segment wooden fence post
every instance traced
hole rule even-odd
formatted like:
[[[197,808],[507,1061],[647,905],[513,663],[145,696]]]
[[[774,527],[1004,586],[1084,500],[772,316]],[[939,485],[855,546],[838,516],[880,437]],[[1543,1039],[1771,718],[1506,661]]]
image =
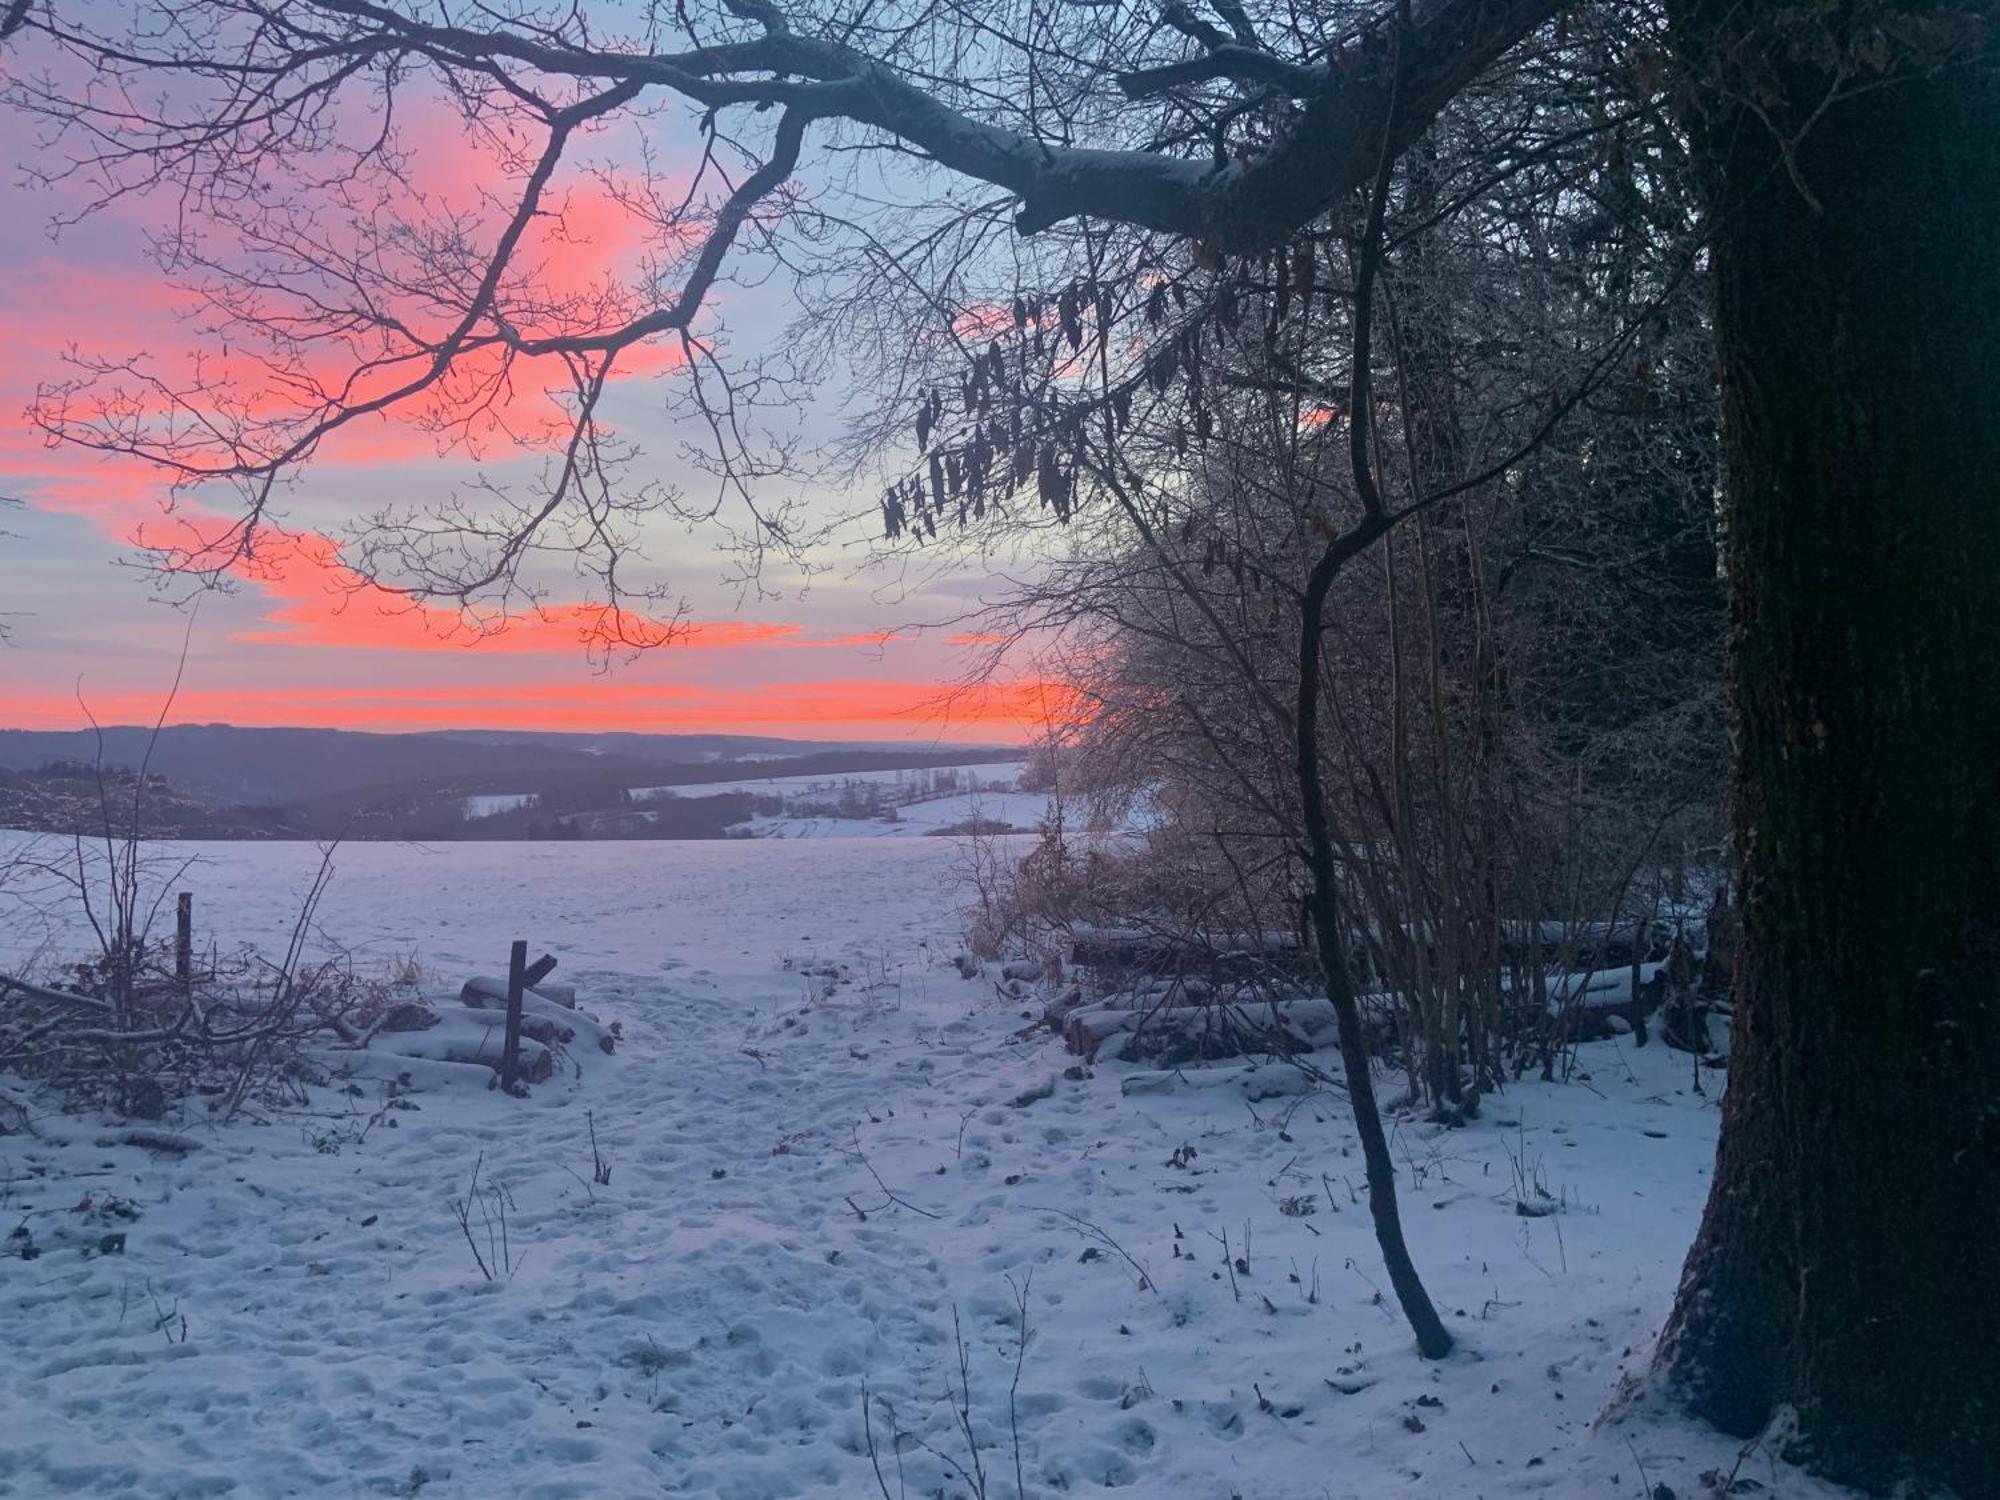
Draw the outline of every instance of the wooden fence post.
[[[501,1088],[510,1093],[515,1090],[518,1068],[519,1050],[527,965],[527,944],[525,940],[515,940],[511,947],[506,1002],[506,1011],[501,1076]]]
[[[191,988],[192,976],[192,894],[184,891],[177,894],[175,954],[175,976],[177,985],[185,992]]]

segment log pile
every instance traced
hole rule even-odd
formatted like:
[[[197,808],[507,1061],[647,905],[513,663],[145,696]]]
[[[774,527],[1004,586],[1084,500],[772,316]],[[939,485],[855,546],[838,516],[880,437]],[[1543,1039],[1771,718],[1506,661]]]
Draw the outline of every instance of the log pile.
[[[428,996],[392,1005],[371,1027],[357,1051],[327,1050],[319,1060],[339,1072],[379,1074],[385,1066],[433,1084],[476,1079],[487,1087],[502,1071],[507,1015],[508,980],[484,975],[468,979],[453,998]],[[533,1085],[553,1078],[560,1053],[585,1048],[608,1054],[614,1052],[619,1032],[578,1007],[575,987],[546,980],[555,962],[547,957],[528,970],[535,982],[523,989],[516,1079]],[[357,1052],[379,1055],[379,1063],[361,1064]]]
[[[1080,928],[1073,933],[1065,966],[1081,980],[1049,1004],[1044,1022],[1063,1035],[1068,1049],[1088,1059],[1142,1061],[1165,1067],[1250,1055],[1289,1056],[1329,1044],[1335,1019],[1331,1004],[1302,982],[1299,970],[1306,957],[1294,935],[1286,933],[1185,933],[1137,926]]]
[[[1061,1017],[1061,1026],[1068,1050],[1090,1059],[1143,1060],[1166,1066],[1255,1054],[1288,1056],[1332,1044],[1336,1019],[1332,1003],[1324,998],[1302,996],[1282,999],[1230,1000],[1218,998],[1202,1004],[1132,1003],[1076,1006]]]

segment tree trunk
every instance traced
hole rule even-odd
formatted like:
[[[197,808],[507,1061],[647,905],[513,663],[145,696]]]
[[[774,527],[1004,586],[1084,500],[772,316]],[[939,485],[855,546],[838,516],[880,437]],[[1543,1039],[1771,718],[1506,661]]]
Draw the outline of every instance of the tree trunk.
[[[1300,795],[1308,881],[1307,902],[1327,995],[1334,1008],[1344,1076],[1364,1161],[1369,1206],[1376,1237],[1397,1300],[1425,1358],[1443,1358],[1455,1346],[1426,1290],[1405,1242],[1397,1201],[1395,1171],[1374,1092],[1372,1070],[1359,1004],[1348,969],[1339,905],[1337,862],[1321,769],[1318,719],[1322,694],[1321,669],[1325,602],[1340,568],[1379,536],[1365,524],[1327,548],[1311,573],[1302,598],[1298,700],[1294,729],[1295,771]]]
[[[1974,22],[1911,5],[1861,12],[1862,22],[1729,0],[1680,0],[1674,18],[1679,52],[1693,75],[1691,129],[1707,170],[1727,450],[1735,844],[1741,884],[1742,939],[1732,1061],[1712,1193],[1658,1355],[1659,1368],[1696,1413],[1732,1433],[1749,1436],[1789,1412],[1784,1452],[1831,1477],[1880,1491],[1906,1476],[1968,1496],[2000,1494],[2000,955],[2000,255],[2000,83]],[[1830,58],[1853,71],[1851,96],[1827,106]]]

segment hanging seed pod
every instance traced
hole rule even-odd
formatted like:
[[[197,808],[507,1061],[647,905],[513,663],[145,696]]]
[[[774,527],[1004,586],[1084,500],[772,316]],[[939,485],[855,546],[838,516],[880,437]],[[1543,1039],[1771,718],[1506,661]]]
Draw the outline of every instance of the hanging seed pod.
[[[1132,404],[1131,390],[1122,388],[1112,394],[1111,402],[1116,428],[1121,432],[1128,430],[1130,425]]]
[[[985,512],[985,502],[983,493],[975,492],[972,503],[973,515],[975,520],[983,519]]]
[[[898,526],[893,501],[886,493],[881,504],[885,539],[894,539],[898,533]]]
[[[929,405],[927,401],[918,411],[915,422],[915,430],[919,452],[928,447],[930,434],[932,429],[932,419]]]
[[[1191,512],[1183,524],[1180,533],[1180,540],[1183,545],[1191,544],[1196,530],[1196,516]]]
[[[935,539],[937,532],[936,510],[926,513],[924,518],[925,532],[929,538]]]
[[[1167,310],[1167,293],[1165,284],[1161,283],[1154,286],[1148,297],[1145,312],[1146,320],[1149,326],[1158,327],[1164,320]]]
[[[1063,290],[1058,302],[1058,313],[1061,329],[1073,352],[1080,350],[1082,339],[1082,329],[1078,295],[1073,287]]]
[[[1188,303],[1188,296],[1184,285],[1180,281],[1176,281],[1171,284],[1171,293],[1176,309],[1182,311],[1186,310]]]
[[[1240,300],[1236,288],[1232,283],[1223,287],[1218,297],[1217,306],[1218,319],[1225,329],[1233,331],[1238,326],[1240,319]]]
[[[1170,346],[1155,351],[1148,361],[1146,369],[1146,379],[1156,394],[1164,394],[1171,386],[1176,366],[1175,354]]]
[[[1204,406],[1196,406],[1193,413],[1194,433],[1197,441],[1206,444],[1212,435],[1212,419],[1209,410]]]
[[[962,494],[963,472],[960,456],[954,453],[947,456],[946,463],[946,473],[951,496],[957,498]]]
[[[1301,298],[1309,298],[1315,282],[1316,262],[1310,241],[1295,247],[1292,260],[1292,277]]]
[[[1096,287],[1094,295],[1094,310],[1100,333],[1108,334],[1113,320],[1113,301],[1110,289],[1101,284]]]
[[[1012,484],[1016,489],[1025,485],[1036,469],[1036,457],[1033,445],[1025,439],[1016,443],[1014,450],[1012,473]]]
[[[1177,421],[1173,432],[1172,443],[1173,451],[1177,457],[1185,457],[1188,449],[1188,439],[1186,425]]]
[[[1201,570],[1204,576],[1212,574],[1216,561],[1218,544],[1214,539],[1210,539],[1205,545],[1201,566]]]
[[[1028,311],[1025,301],[1017,295],[1013,300],[1012,309],[1015,328],[1019,330],[1025,326],[1028,320]]]
[[[942,507],[946,501],[947,495],[944,478],[942,461],[938,453],[934,452],[930,455],[929,464],[931,493],[937,506]]]
[[[1289,315],[1292,291],[1289,259],[1282,254],[1275,258],[1275,283],[1273,306],[1273,318],[1276,323],[1282,323]]]

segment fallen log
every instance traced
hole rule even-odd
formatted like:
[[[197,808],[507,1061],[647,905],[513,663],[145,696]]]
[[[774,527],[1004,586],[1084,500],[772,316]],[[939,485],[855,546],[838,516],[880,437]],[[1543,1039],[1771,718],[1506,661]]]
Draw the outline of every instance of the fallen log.
[[[1564,1040],[1593,1041],[1621,1033],[1618,1022],[1629,1032],[1632,1009],[1631,970],[1624,967],[1576,973],[1550,985],[1549,1025]],[[1657,1008],[1664,991],[1664,962],[1654,961],[1640,965],[1639,1003],[1644,1015]]]
[[[577,1005],[577,993],[574,984],[539,982],[530,984],[529,988],[533,994],[567,1010],[575,1011]]]
[[[494,1086],[496,1071],[487,1065],[440,1061],[402,1056],[391,1053],[341,1048],[310,1049],[305,1056],[330,1076],[345,1080],[375,1080],[429,1090],[460,1089],[484,1091]]]
[[[538,990],[528,990],[520,1000],[520,1033],[548,1046],[574,1046],[579,1037],[600,1052],[612,1052],[618,1045],[618,1038],[596,1017],[553,1000]],[[489,1026],[505,1026],[506,1012],[467,1001],[464,1013]],[[477,1000],[490,1000],[491,996],[480,989]],[[477,979],[465,985],[469,991]]]
[[[1280,932],[1252,933],[1173,933],[1141,928],[1083,928],[1076,929],[1071,935],[1069,963],[1099,969],[1126,969],[1138,967],[1199,966],[1254,957],[1278,961],[1299,952],[1297,935]]]
[[[43,986],[0,972],[0,999],[17,992],[44,1003],[61,1004],[110,1013],[115,1009],[111,1002],[99,998]]]
[[[477,1009],[506,1008],[508,983],[507,978],[481,975],[469,978],[461,988],[459,999],[464,1006]],[[529,983],[525,988],[525,996],[540,998],[563,1009],[574,1009],[575,992],[572,986],[548,986],[547,990]],[[549,994],[548,990],[567,992],[567,1003],[559,1001]]]
[[[1122,1095],[1171,1093],[1179,1089],[1232,1088],[1252,1102],[1309,1093],[1318,1085],[1313,1074],[1288,1064],[1252,1064],[1245,1066],[1179,1069],[1134,1072],[1121,1079],[1120,1088]]]
[[[1115,1056],[1173,1062],[1232,1057],[1251,1052],[1295,1052],[1314,1048],[1337,1023],[1332,1002],[1322,998],[1303,998],[1250,1005],[1214,1005],[1182,1007],[1159,1007],[1149,1010],[1094,1007],[1072,1011],[1063,1021],[1065,1041],[1070,1051],[1094,1058],[1111,1038],[1121,1038]]]
[[[505,1018],[487,1019],[485,1012],[458,1011],[440,1013],[439,1024],[427,1030],[377,1034],[372,1049],[393,1057],[483,1065],[497,1072],[501,1067]],[[518,1076],[529,1083],[545,1081],[554,1075],[554,1056],[548,1045],[524,1036],[520,1045]]]

